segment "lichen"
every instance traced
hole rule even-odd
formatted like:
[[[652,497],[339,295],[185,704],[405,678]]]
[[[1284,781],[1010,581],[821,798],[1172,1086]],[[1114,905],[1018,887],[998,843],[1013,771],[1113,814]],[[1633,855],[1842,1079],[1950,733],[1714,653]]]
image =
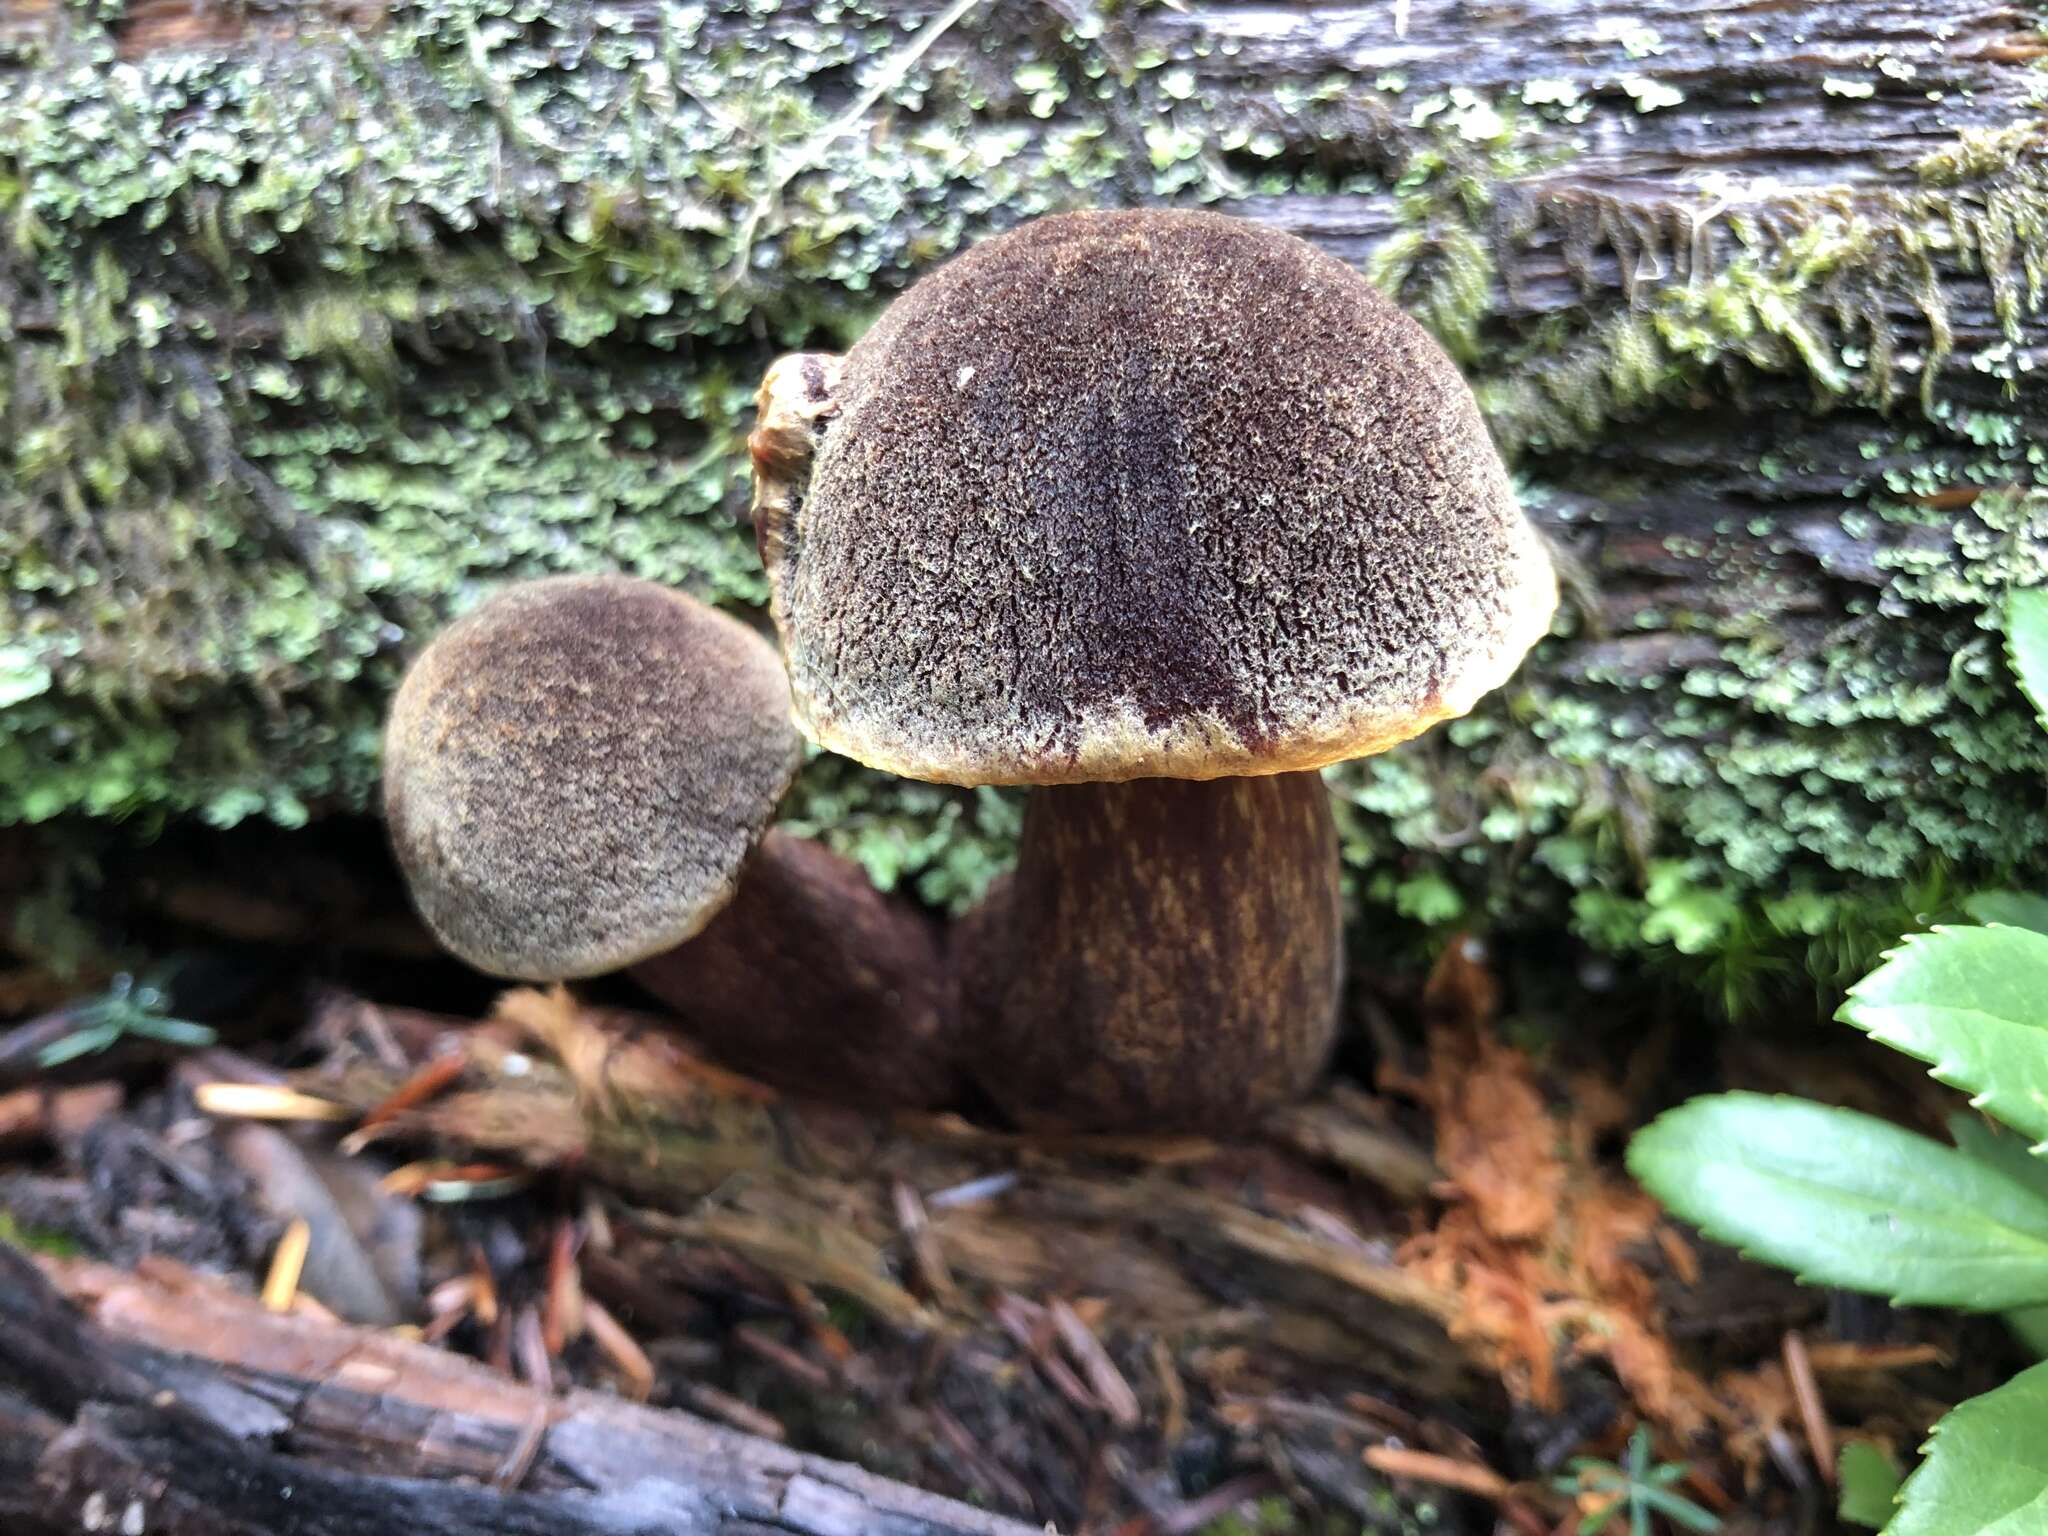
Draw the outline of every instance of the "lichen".
[[[1119,8],[973,12],[856,124],[840,116],[913,29],[880,2],[398,0],[375,31],[135,50],[119,5],[55,9],[0,91],[0,421],[0,820],[304,817],[370,803],[381,706],[410,647],[497,582],[547,571],[624,568],[753,613],[764,593],[744,525],[744,437],[752,382],[777,349],[845,344],[901,284],[981,233],[1060,206],[1138,201],[1221,203],[1303,192],[1378,198],[1392,222],[1366,264],[1464,363],[1538,514],[1570,547],[1575,506],[1637,506],[1654,488],[1603,446],[1700,397],[1834,417],[1865,455],[1847,476],[1755,456],[1750,545],[1781,549],[1825,480],[1847,537],[1897,528],[1885,569],[1841,582],[1851,620],[1829,633],[1739,617],[1673,592],[1622,635],[1678,635],[1699,659],[1677,670],[1612,663],[1582,612],[1480,716],[1337,775],[1356,894],[1402,923],[1571,921],[1601,946],[1726,956],[1767,935],[1806,945],[1866,927],[1864,888],[2048,870],[2042,750],[2011,705],[1990,599],[2047,573],[2038,395],[2025,372],[2048,267],[2048,201],[2039,124],[1966,132],[1894,190],[1687,181],[1650,196],[1561,175],[1585,141],[1692,110],[1650,86],[1662,39],[1616,35],[1606,83],[1536,77],[1492,97],[1394,73],[1218,82],[1202,55],[1236,45],[1179,27],[1173,47],[1143,45]],[[1007,856],[1016,801],[893,783],[823,758],[802,778],[788,817],[942,906],[967,901]],[[1578,300],[1535,320],[1505,300],[1533,251],[1563,255]],[[1777,574],[1739,569],[1767,606]]]

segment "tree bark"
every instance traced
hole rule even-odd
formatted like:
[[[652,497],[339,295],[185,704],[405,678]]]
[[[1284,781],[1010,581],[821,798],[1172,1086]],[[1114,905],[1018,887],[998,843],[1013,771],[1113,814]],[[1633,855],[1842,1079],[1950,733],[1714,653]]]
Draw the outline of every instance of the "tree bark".
[[[227,8],[158,0],[113,15],[23,4],[7,12],[0,159],[18,196],[0,269],[10,446],[0,450],[0,553],[15,600],[0,609],[0,818],[300,815],[366,801],[370,729],[403,655],[478,583],[559,568],[625,567],[745,607],[762,594],[743,528],[746,395],[774,350],[840,342],[885,296],[969,238],[1054,206],[1161,202],[1215,205],[1301,233],[1362,266],[1435,330],[1466,370],[1572,582],[1559,632],[1479,720],[1340,775],[1346,849],[1366,901],[1408,916],[1484,913],[1622,948],[1752,949],[1760,932],[1834,953],[1896,928],[1899,886],[1939,872],[1952,886],[2048,878],[2047,754],[1999,653],[1997,601],[2048,576],[2041,278],[2048,267],[2037,17],[1998,0],[1813,0],[1780,6],[1647,0],[1622,16],[1582,0],[1095,8],[984,0],[913,61],[905,37],[937,9],[686,6],[570,1],[527,23],[486,4]],[[840,849],[962,907],[1012,851],[1008,831],[964,800],[817,763],[792,806]]]
[[[172,1285],[75,1262],[39,1269],[17,1250],[0,1243],[0,1470],[0,1521],[20,1536],[131,1529],[171,1536],[452,1536],[856,1536],[1029,1536],[1034,1528],[720,1426],[590,1393],[542,1394],[461,1358],[381,1332],[270,1312],[194,1275]]]

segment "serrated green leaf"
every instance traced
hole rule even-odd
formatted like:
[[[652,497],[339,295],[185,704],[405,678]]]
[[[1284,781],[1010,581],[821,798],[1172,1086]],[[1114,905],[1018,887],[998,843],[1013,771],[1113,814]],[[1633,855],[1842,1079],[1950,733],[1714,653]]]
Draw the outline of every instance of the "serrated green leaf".
[[[1786,1098],[1736,1092],[1694,1100],[1660,1117],[1634,1137],[1627,1152],[1630,1172],[1676,1214],[1718,1239],[1817,1283],[1870,1292],[1906,1303],[1996,1311],[2048,1302],[2048,1202],[2004,1174],[1949,1147],[1865,1114]]]
[[[1958,1406],[1935,1425],[1921,1465],[1907,1480],[1887,1536],[2034,1536],[2048,1526],[2048,1363],[2032,1367],[2003,1386]]]
[[[2026,929],[1957,927],[1909,937],[1878,969],[1855,986],[1837,1016],[1884,1043],[1929,1063],[1933,1077],[1971,1094],[1973,1103],[2036,1141],[2048,1140],[2048,935]]]
[[[1981,892],[1966,898],[1962,903],[1964,911],[1976,922],[2026,928],[2036,932],[2048,934],[2048,897],[2012,892]]]
[[[2007,598],[2006,623],[2008,656],[2023,688],[2044,725],[2048,727],[2048,588],[2033,588],[2011,592]]]
[[[1867,1441],[1849,1441],[1843,1445],[1838,1460],[1838,1516],[1843,1521],[1880,1530],[1892,1517],[1901,1482],[1900,1473],[1887,1454],[1875,1444]]]

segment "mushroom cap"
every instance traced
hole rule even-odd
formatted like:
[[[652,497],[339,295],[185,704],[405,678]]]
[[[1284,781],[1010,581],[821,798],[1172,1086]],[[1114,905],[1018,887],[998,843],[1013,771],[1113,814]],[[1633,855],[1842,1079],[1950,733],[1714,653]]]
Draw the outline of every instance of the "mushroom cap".
[[[783,669],[770,643],[737,619],[646,581],[613,576],[545,578],[506,589],[440,633],[410,667],[392,704],[385,735],[384,806],[397,853],[424,921],[450,950],[485,972],[524,979],[555,980],[604,973],[659,953],[691,937],[723,907],[802,758]]]
[[[940,782],[1037,784],[1293,772],[1379,751],[1463,712],[1508,677],[1551,620],[1556,583],[1542,542],[1523,516],[1467,386],[1436,344],[1354,270],[1301,239],[1213,213],[1135,211],[1048,216],[976,246],[901,295],[832,373],[790,369],[763,391],[796,390],[776,416],[815,431],[807,485],[773,488],[779,522],[763,543],[799,721],[819,744],[890,772]]]

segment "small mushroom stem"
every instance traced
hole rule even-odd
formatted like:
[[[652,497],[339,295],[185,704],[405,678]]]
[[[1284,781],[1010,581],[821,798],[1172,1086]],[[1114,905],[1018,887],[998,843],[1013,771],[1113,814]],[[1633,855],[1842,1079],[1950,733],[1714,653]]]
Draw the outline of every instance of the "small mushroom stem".
[[[957,1101],[962,1084],[939,927],[909,905],[878,892],[858,866],[814,842],[771,829],[747,862],[730,903],[687,943],[630,967],[627,974],[676,1013],[692,1037],[724,1064],[791,1092],[870,1107],[936,1107]]]
[[[1316,772],[1195,782],[1157,779],[1041,788],[1031,793],[1015,873],[963,925],[956,944],[975,1070],[985,1093],[1020,1124],[1071,1129],[1224,1130],[1302,1092],[1326,1061],[1336,1029],[1342,968],[1338,846],[1326,788]]]

